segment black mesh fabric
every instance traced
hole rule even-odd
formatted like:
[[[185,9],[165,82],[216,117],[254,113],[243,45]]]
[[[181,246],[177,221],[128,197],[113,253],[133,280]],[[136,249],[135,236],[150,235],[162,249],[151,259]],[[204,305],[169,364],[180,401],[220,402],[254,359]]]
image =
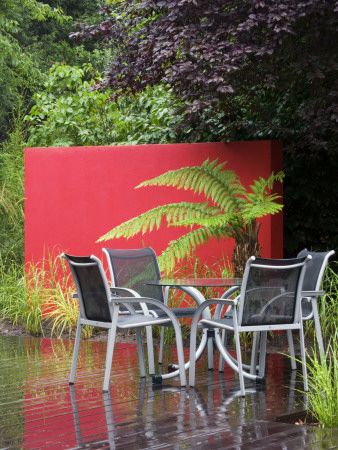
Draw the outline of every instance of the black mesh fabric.
[[[117,287],[123,287],[133,289],[141,296],[156,299],[162,302],[164,301],[162,287],[149,285],[144,283],[151,280],[157,280],[161,278],[155,253],[151,248],[141,248],[143,249],[127,250],[106,249],[109,254],[112,263],[115,281]]]
[[[97,263],[89,257],[77,257],[66,255],[68,260],[76,263],[89,264],[81,266],[71,265],[71,268],[77,279],[77,283],[82,295],[83,304],[85,311],[85,317],[90,320],[105,322],[110,322],[111,318],[105,286]]]
[[[306,271],[304,277],[303,290],[308,291],[312,291],[317,289],[317,285],[318,277],[320,273],[323,263],[328,252],[311,252],[304,248],[298,255],[298,257],[304,257],[308,255],[312,255],[312,259],[308,263],[306,267]]]
[[[279,260],[256,258],[255,262],[251,265],[246,287],[243,309],[243,314],[241,323],[243,326],[250,325],[259,325],[290,324],[294,322],[295,309],[296,303],[296,292],[301,271],[301,267],[286,268],[289,264],[303,262],[305,258],[286,260]],[[274,267],[256,267],[256,264],[261,264],[273,266]]]

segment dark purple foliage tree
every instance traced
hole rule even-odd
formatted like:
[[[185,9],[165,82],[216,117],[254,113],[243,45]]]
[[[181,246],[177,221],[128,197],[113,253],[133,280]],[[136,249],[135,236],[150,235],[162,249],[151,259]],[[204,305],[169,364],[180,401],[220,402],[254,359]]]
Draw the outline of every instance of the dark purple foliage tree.
[[[106,70],[103,83],[97,88],[112,87],[117,94],[138,92],[148,86],[164,83],[172,87],[176,96],[187,103],[185,125],[189,122],[199,135],[188,139],[204,140],[279,139],[283,141],[285,150],[285,193],[286,197],[285,218],[286,229],[291,237],[288,252],[293,254],[306,245],[316,249],[338,245],[336,207],[337,177],[332,177],[326,170],[337,168],[337,125],[338,121],[337,98],[338,87],[337,76],[338,59],[337,52],[338,1],[332,0],[126,0],[113,2],[102,11],[103,21],[95,26],[79,25],[78,31],[72,34],[76,39],[100,37],[106,45],[112,48],[112,58]]]
[[[229,138],[234,131],[245,128],[253,134],[263,137],[275,138],[285,134],[291,136],[295,133],[295,119],[300,133],[306,140],[306,149],[330,148],[332,134],[336,133],[338,116],[337,107],[337,2],[332,0],[256,0],[252,1],[228,0],[124,0],[102,10],[105,19],[96,26],[79,25],[79,31],[72,34],[78,40],[88,37],[102,36],[104,42],[113,49],[114,56],[105,73],[105,79],[99,87],[109,86],[124,92],[136,93],[149,85],[165,83],[173,87],[177,97],[187,101],[187,110],[191,120],[204,118],[206,109],[209,115],[217,115],[226,126],[221,129],[224,138]]]

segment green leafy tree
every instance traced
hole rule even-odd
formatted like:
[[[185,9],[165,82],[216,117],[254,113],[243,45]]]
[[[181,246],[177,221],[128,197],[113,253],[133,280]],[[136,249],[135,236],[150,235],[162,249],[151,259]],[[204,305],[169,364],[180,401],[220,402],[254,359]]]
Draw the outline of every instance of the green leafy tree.
[[[104,137],[109,128],[106,111],[109,94],[90,90],[91,86],[100,79],[99,75],[89,63],[80,68],[57,63],[52,67],[44,85],[44,89],[33,96],[35,103],[26,119],[30,124],[27,146],[46,146],[96,145],[104,141]]]
[[[178,189],[189,189],[196,193],[205,195],[207,201],[202,203],[194,203],[182,202],[157,207],[142,214],[114,228],[97,241],[103,241],[122,237],[129,238],[141,232],[143,234],[159,228],[165,216],[168,226],[178,226],[193,227],[190,231],[170,243],[168,247],[159,258],[161,268],[166,271],[170,271],[175,266],[176,262],[188,256],[199,245],[207,242],[212,238],[233,238],[235,242],[233,261],[235,276],[242,276],[246,260],[252,255],[260,256],[260,245],[258,240],[260,225],[257,219],[269,214],[274,214],[282,210],[282,205],[276,201],[281,197],[271,192],[275,181],[282,181],[284,173],[272,174],[266,180],[261,177],[250,186],[250,192],[244,188],[235,172],[231,170],[223,170],[226,163],[217,164],[217,160],[210,162],[208,158],[201,166],[187,167],[165,173],[151,180],[141,183],[137,188],[148,186],[174,186]]]
[[[26,102],[29,102],[30,95],[36,86],[40,78],[40,71],[35,59],[26,49],[21,40],[23,33],[22,25],[27,21],[31,21],[39,22],[51,18],[56,21],[61,21],[68,20],[60,8],[53,8],[47,4],[34,0],[2,0],[0,3],[0,68],[0,136],[6,136],[6,128],[10,119],[9,115],[13,109],[13,106],[24,97]]]
[[[24,106],[17,102],[15,112],[11,118],[11,126],[6,140],[1,143],[0,160],[0,184],[1,188],[0,197],[0,252],[3,265],[10,265],[13,261],[17,264],[22,264],[24,260],[24,148],[27,135],[26,125],[24,121]]]
[[[183,119],[179,114],[174,114],[175,109],[182,102],[172,101],[172,92],[161,85],[153,89],[149,88],[134,97],[124,96],[119,97],[116,102],[109,101],[114,94],[110,91],[102,92],[92,89],[93,85],[102,80],[98,72],[89,64],[84,64],[81,68],[57,63],[52,67],[41,91],[33,95],[34,104],[26,118],[30,125],[29,132],[28,146],[45,146],[97,145],[169,143],[179,141],[179,136],[175,129],[176,124]]]
[[[50,17],[42,21],[38,21],[33,17],[29,16],[25,10],[22,11],[20,20],[20,27],[22,31],[17,37],[21,46],[34,60],[35,65],[44,73],[48,73],[51,66],[56,62],[61,62],[68,65],[74,66],[76,65],[81,66],[85,63],[91,63],[97,70],[103,70],[106,63],[109,52],[104,49],[100,49],[98,44],[91,41],[84,42],[80,45],[69,38],[69,34],[73,28],[75,22],[86,20],[87,22],[100,20],[99,9],[99,0],[84,0],[80,2],[76,0],[48,0],[48,4],[54,8],[60,6],[69,19],[61,22]]]
[[[241,1],[235,0],[139,0],[125,0],[120,2],[113,2],[102,8],[103,19],[96,25],[78,25],[79,30],[71,35],[79,41],[85,38],[102,38],[103,43],[114,49],[111,60],[106,68],[104,81],[97,88],[108,86],[126,92],[138,92],[147,86],[165,83],[173,87],[176,96],[186,101],[187,120],[201,119],[207,107],[213,116],[222,112],[219,138],[232,139],[235,131],[244,129],[252,133],[281,135],[299,135],[294,144],[295,151],[302,147],[315,153],[323,149],[335,148],[337,132],[337,54],[334,43],[337,39],[337,3],[333,0],[308,0],[304,1],[268,0]]]

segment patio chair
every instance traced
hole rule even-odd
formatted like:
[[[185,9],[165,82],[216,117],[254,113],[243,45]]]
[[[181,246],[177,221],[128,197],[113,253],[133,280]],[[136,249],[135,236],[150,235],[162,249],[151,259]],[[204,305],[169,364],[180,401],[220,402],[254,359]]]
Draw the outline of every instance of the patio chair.
[[[318,297],[325,294],[325,291],[320,290],[324,273],[330,257],[334,255],[335,251],[333,250],[325,252],[311,252],[304,248],[296,257],[312,256],[312,258],[307,265],[302,290],[305,291],[312,291],[314,295],[306,297],[302,299],[302,318],[303,322],[309,320],[314,320],[316,334],[321,360],[325,359],[325,353],[319,317],[317,302]],[[288,329],[287,334],[291,358],[291,363],[293,371],[296,367],[295,356],[293,341],[292,331]],[[222,371],[224,367],[224,360],[220,356],[219,367],[220,371]],[[222,338],[224,343],[226,337],[226,333],[224,329]],[[254,347],[257,345],[255,340]],[[254,340],[257,338],[256,334]]]
[[[312,291],[314,295],[303,297],[301,305],[302,305],[302,321],[314,320],[316,335],[321,359],[325,359],[325,353],[321,329],[318,310],[317,301],[318,297],[325,294],[325,291],[320,290],[324,273],[330,257],[335,254],[334,250],[323,252],[311,252],[304,248],[296,257],[302,257],[310,255],[312,258],[307,265],[303,285],[303,291]],[[294,350],[292,334],[291,330],[288,331],[288,339],[291,356],[294,356]]]
[[[301,308],[301,295],[306,265],[311,258],[310,254],[306,257],[284,260],[268,259],[251,257],[246,264],[240,295],[234,299],[213,299],[207,300],[199,307],[194,316],[191,329],[189,385],[195,386],[195,364],[196,336],[198,327],[213,330],[216,345],[223,358],[231,368],[239,374],[241,396],[245,395],[244,378],[263,383],[265,372],[267,331],[288,330],[298,329],[300,336],[302,365],[304,384],[304,391],[308,390],[305,360],[305,350]],[[239,336],[241,332],[256,332],[260,340],[260,351],[258,369],[258,374],[256,374],[256,361],[252,359],[250,372],[246,371],[242,362]],[[230,356],[222,340],[220,329],[234,332],[236,352],[236,361]],[[204,308],[217,304],[213,320],[203,318],[199,321]],[[222,311],[225,306],[231,306],[232,316],[222,317]],[[251,351],[255,355],[255,348]]]
[[[161,286],[147,285],[146,282],[152,280],[160,280],[161,276],[156,255],[151,247],[136,249],[113,249],[103,248],[103,251],[106,256],[113,286],[126,288],[131,295],[154,298],[163,304],[167,303],[169,287],[165,289],[165,295]],[[188,318],[193,316],[198,307],[188,307],[184,308],[170,308],[177,318]],[[151,329],[147,328],[147,332],[149,373],[154,373],[155,368],[151,361],[154,361],[153,353],[152,334]],[[190,287],[181,287],[180,289],[192,297],[197,304],[205,299],[196,288]],[[164,329],[162,328],[161,335],[159,357],[159,364],[163,363]],[[162,309],[154,307],[151,312],[156,316],[162,317],[164,313]]]
[[[111,290],[108,283],[101,261],[96,256],[72,256],[64,253],[60,255],[67,260],[74,279],[76,288],[76,296],[79,300],[80,308],[75,341],[69,384],[74,384],[81,336],[82,327],[86,325],[108,329],[108,339],[103,389],[104,393],[108,390],[117,328],[126,329],[135,328],[141,377],[146,377],[146,372],[143,351],[141,331],[142,327],[157,325],[174,327],[176,337],[177,353],[181,386],[186,386],[186,376],[184,366],[183,344],[180,326],[174,314],[167,306],[155,299],[130,297],[130,295],[125,289],[115,288]],[[150,314],[147,305],[162,311],[163,315],[159,317],[155,317]],[[129,311],[129,315],[119,315],[121,304]]]

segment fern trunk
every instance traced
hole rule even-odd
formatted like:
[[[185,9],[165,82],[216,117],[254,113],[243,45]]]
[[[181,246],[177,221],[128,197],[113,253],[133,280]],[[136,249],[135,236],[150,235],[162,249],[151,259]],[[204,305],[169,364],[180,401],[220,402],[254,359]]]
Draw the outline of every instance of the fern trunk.
[[[232,257],[232,261],[234,269],[234,277],[242,278],[244,273],[246,263],[251,256],[261,257],[261,247],[258,240],[258,234],[260,226],[260,222],[257,227],[253,226],[246,228],[243,233],[238,236],[235,240],[236,245],[233,251]]]

